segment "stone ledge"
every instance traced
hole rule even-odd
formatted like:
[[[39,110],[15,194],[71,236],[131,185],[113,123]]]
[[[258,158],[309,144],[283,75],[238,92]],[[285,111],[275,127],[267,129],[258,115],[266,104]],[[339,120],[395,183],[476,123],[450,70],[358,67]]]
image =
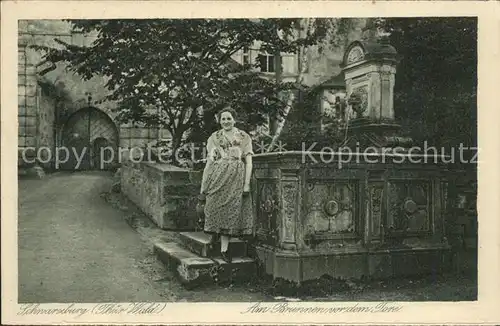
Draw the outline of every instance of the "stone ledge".
[[[121,183],[121,191],[147,215],[154,221],[156,225],[163,229],[188,231],[196,228],[198,217],[196,210],[196,197],[199,191],[200,183],[199,172],[180,168],[166,164],[128,161],[122,164]]]

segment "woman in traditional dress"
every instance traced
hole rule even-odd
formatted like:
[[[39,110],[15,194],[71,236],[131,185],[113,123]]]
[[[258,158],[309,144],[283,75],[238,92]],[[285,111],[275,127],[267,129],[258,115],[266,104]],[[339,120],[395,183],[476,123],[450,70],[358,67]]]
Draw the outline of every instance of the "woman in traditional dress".
[[[252,211],[252,201],[250,193],[250,182],[252,171],[252,140],[247,133],[235,127],[235,111],[228,107],[218,113],[218,121],[222,128],[211,135],[207,142],[207,161],[203,174],[200,199],[205,201],[204,210],[205,220],[204,231],[212,235],[213,243],[220,235],[221,245],[221,256],[227,263],[232,261],[228,250],[230,238],[252,235],[254,223]]]

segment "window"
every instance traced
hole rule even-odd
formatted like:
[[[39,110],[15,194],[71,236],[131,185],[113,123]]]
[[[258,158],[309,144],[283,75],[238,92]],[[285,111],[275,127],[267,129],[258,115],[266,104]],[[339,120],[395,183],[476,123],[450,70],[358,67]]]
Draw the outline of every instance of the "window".
[[[274,55],[264,54],[260,54],[259,57],[261,72],[275,72],[275,60]]]

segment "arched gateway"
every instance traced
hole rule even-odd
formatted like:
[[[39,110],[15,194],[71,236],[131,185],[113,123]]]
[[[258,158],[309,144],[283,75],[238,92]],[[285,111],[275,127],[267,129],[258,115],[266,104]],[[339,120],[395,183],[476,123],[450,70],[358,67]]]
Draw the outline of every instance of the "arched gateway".
[[[119,135],[116,126],[110,117],[104,112],[94,107],[87,107],[77,111],[70,116],[63,127],[61,135],[61,145],[68,150],[69,158],[66,162],[61,164],[61,169],[68,170],[89,170],[93,169],[102,170],[107,170],[114,166],[118,159],[118,153]],[[64,160],[65,154],[61,153],[61,160]]]

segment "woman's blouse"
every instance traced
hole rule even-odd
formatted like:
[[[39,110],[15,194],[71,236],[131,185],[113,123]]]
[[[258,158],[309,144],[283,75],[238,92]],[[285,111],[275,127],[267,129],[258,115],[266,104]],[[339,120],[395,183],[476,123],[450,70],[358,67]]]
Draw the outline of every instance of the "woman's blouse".
[[[245,132],[235,128],[233,139],[228,139],[224,134],[222,129],[215,132],[210,136],[207,142],[207,155],[215,161],[222,159],[242,159],[249,155],[253,155],[252,140],[250,136]]]

